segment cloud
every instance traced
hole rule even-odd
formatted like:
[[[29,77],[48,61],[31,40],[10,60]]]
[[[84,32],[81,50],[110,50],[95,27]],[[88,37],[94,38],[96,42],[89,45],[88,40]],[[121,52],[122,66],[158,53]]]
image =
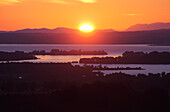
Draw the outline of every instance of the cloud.
[[[120,14],[123,16],[142,16],[144,14],[139,14],[132,13],[128,14]]]
[[[98,1],[96,0],[76,0],[84,3],[96,3]]]
[[[55,3],[64,4],[72,4],[77,2],[86,3],[95,3],[99,1],[96,0],[49,0],[45,2]]]
[[[21,1],[19,0],[0,0],[0,5],[10,5],[15,3],[19,3]]]
[[[69,4],[71,3],[65,0],[49,0],[48,2],[54,3],[65,4]]]
[[[53,3],[64,4],[72,4],[80,2],[83,3],[87,3],[85,4],[90,3],[95,3],[99,1],[97,0],[26,0],[28,1],[32,1],[45,2]],[[9,5],[19,3],[22,1],[26,1],[24,0],[0,0],[0,5]]]

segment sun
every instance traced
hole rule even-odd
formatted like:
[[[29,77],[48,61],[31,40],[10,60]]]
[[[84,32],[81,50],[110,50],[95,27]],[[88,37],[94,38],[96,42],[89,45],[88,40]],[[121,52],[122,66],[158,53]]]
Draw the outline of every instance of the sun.
[[[79,28],[80,31],[85,32],[92,32],[94,29],[91,25],[87,24],[83,25]]]

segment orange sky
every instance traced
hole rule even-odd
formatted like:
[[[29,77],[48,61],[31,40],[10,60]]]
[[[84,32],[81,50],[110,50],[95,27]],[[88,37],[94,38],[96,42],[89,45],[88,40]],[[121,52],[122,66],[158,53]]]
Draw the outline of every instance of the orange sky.
[[[167,22],[170,22],[170,0],[114,0],[0,0],[0,30],[10,31],[11,30],[16,30],[26,28],[43,28],[41,27],[52,28],[60,27],[77,28],[84,23],[88,23],[92,25],[97,29],[107,29],[124,30],[130,26],[139,23]]]

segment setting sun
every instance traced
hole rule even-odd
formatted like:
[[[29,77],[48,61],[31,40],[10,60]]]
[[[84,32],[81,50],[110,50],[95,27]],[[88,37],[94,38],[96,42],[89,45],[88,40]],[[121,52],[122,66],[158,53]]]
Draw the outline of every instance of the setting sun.
[[[79,29],[80,31],[87,32],[91,32],[95,29],[90,25],[86,24],[87,25],[82,25]]]

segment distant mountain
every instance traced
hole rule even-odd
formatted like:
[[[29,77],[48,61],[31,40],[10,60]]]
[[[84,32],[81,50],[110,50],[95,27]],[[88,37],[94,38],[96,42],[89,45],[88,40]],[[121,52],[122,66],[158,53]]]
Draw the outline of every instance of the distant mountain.
[[[6,33],[6,31],[0,31],[0,33]]]
[[[136,31],[116,32],[112,31],[110,32],[106,32],[98,31],[92,34],[83,35],[80,33],[75,32],[69,33],[17,33],[13,32],[9,33],[0,33],[0,44],[143,44],[162,45],[170,45],[170,29],[159,30],[145,31]],[[84,38],[84,37],[88,37],[89,38]]]
[[[110,29],[105,29],[101,30],[96,30],[99,32],[116,32],[116,30]]]
[[[125,31],[139,31],[152,30],[166,29],[170,29],[170,23],[163,23],[157,22],[159,23],[145,24],[137,24],[130,27]]]
[[[13,31],[0,31],[0,33],[73,33],[79,30],[75,29],[74,29],[62,27],[57,27],[59,28],[51,29],[44,28],[36,29],[29,29],[31,28],[19,30]],[[98,32],[115,32],[115,30],[109,29],[106,29],[102,30],[95,30]]]
[[[51,29],[44,28],[38,29],[26,29],[14,31],[16,33],[70,33],[76,31],[75,29],[66,28],[62,27],[57,27],[59,28]]]

